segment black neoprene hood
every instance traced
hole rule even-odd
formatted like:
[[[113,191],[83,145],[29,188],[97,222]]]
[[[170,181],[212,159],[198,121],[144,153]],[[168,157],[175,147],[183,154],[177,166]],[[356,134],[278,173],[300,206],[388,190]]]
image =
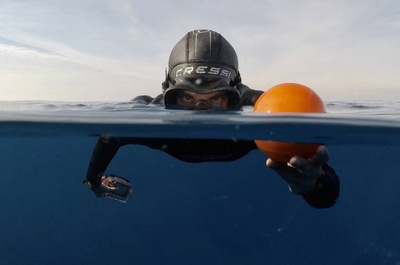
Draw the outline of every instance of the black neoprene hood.
[[[191,63],[199,63],[221,64],[230,67],[237,71],[238,67],[238,60],[236,52],[229,42],[221,35],[215,31],[207,30],[195,30],[186,34],[175,46],[170,54],[168,66],[171,71],[176,66],[180,64]]]
[[[167,75],[166,80],[163,84],[163,89],[165,106],[176,104],[176,92],[183,89],[190,90],[199,93],[207,93],[219,90],[223,90],[228,92],[230,109],[235,109],[239,108],[240,96],[236,85],[240,83],[240,78],[238,70],[238,59],[235,50],[231,45],[223,36],[216,32],[211,30],[195,30],[188,33],[176,44],[172,50],[169,58]]]

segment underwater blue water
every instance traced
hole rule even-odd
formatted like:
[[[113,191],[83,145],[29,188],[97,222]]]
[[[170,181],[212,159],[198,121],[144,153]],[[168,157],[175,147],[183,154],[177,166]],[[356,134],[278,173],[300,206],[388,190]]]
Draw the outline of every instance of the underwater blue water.
[[[256,150],[236,162],[191,164],[182,162],[159,151],[140,146],[128,146],[121,148],[107,170],[130,179],[135,187],[132,196],[126,204],[106,199],[98,199],[82,184],[93,147],[97,139],[96,134],[103,131],[126,135],[134,128],[136,134],[151,133],[155,138],[162,132],[145,129],[150,123],[152,130],[166,127],[168,134],[185,137],[192,129],[199,138],[208,132],[215,139],[225,134],[240,138],[260,130],[260,117],[234,113],[213,115],[206,121],[202,115],[177,113],[174,119],[166,111],[125,103],[95,103],[39,102],[0,102],[0,163],[3,183],[0,195],[2,210],[0,217],[0,264],[263,264],[400,264],[400,163],[398,163],[400,122],[400,103],[377,101],[349,102],[326,102],[330,120],[319,116],[297,121],[292,117],[278,117],[269,121],[269,138],[302,140],[323,139],[331,154],[330,165],[334,167],[341,180],[341,192],[339,200],[333,208],[321,210],[312,208],[301,198],[289,192],[285,183],[273,172],[265,166],[265,155]],[[228,121],[217,133],[207,129],[209,124],[217,123],[223,118]],[[245,119],[250,119],[255,125],[245,124]],[[237,121],[242,121],[241,126],[234,126]]]

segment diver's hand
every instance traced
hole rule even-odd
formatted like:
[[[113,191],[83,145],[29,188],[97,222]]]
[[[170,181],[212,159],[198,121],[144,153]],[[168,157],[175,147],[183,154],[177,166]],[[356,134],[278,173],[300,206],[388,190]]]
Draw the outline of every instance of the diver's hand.
[[[125,203],[129,198],[132,192],[132,186],[128,180],[122,177],[110,174],[112,175],[102,176],[100,185],[96,186],[93,185],[87,180],[84,181],[85,185],[98,197],[105,197],[119,201]]]
[[[97,197],[104,197],[107,192],[112,188],[107,185],[109,181],[107,177],[106,176],[102,176],[101,179],[101,184],[97,186],[93,185],[88,180],[84,180],[83,182],[96,196]]]
[[[319,146],[316,152],[315,156],[307,160],[301,157],[297,156],[292,157],[288,163],[283,163],[274,161],[267,158],[266,165],[273,170],[287,182],[291,191],[296,194],[301,194],[312,191],[315,187],[317,179],[321,176],[322,172],[322,165],[329,160],[329,152],[325,146]]]
[[[105,186],[101,183],[100,185],[94,185],[88,181],[86,178],[83,182],[86,186],[87,187],[93,192],[96,197],[104,197],[104,194],[107,190]],[[105,178],[105,176],[101,177],[101,182],[103,182]]]

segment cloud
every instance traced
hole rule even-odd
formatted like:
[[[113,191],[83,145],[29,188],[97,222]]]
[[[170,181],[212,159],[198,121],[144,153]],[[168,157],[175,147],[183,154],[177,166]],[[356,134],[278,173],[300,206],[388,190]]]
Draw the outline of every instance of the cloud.
[[[38,1],[33,4],[29,1],[4,1],[0,7],[0,65],[3,71],[0,77],[0,82],[8,84],[8,91],[26,90],[37,96],[47,97],[57,86],[60,98],[66,92],[70,98],[108,99],[125,100],[136,94],[158,95],[170,51],[176,42],[188,31],[199,28],[213,29],[224,35],[234,46],[239,56],[240,68],[244,81],[256,89],[265,89],[279,82],[295,81],[316,87],[328,96],[347,96],[348,92],[360,93],[365,89],[379,91],[390,88],[391,95],[399,81],[400,12],[400,3],[394,0],[319,1],[306,0],[298,1],[284,0],[280,1],[262,0],[243,2],[201,0],[192,2],[174,0],[170,1],[123,0],[109,1],[77,0],[67,1]],[[13,81],[17,76],[21,81]],[[395,96],[400,97],[399,91]]]

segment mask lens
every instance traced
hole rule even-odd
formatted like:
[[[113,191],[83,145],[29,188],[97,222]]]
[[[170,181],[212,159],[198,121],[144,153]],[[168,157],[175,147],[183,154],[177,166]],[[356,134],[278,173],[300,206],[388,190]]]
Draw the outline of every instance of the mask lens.
[[[185,89],[200,93],[205,93],[212,90],[216,89],[220,87],[225,87],[229,86],[230,82],[230,80],[225,78],[217,77],[193,77],[179,78],[175,79],[174,87],[177,88]]]

